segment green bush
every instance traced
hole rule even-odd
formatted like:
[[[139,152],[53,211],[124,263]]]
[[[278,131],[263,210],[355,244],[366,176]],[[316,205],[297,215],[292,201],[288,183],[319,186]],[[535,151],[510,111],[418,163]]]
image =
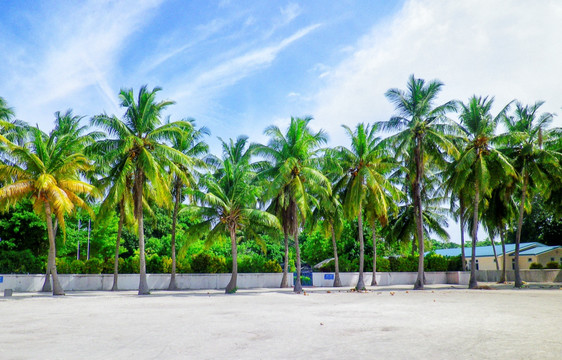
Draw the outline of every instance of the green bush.
[[[100,259],[96,258],[91,258],[84,263],[84,273],[89,274],[101,274],[103,269],[103,263]]]
[[[262,272],[269,273],[281,273],[282,271],[282,269],[279,263],[275,260],[270,260],[266,261],[262,270]]]
[[[444,256],[433,253],[429,253],[428,255],[424,257],[424,270],[427,271],[447,271],[448,269],[448,263],[447,258],[444,257]]]
[[[339,259],[339,263],[340,271],[343,272],[354,272],[358,271],[359,266],[358,262],[360,261],[357,259],[350,260],[345,256],[340,256]]]
[[[103,263],[103,267],[102,272],[104,274],[113,274],[114,270],[114,259],[113,257],[111,258],[106,258]],[[123,259],[119,258],[119,262],[120,261]]]
[[[18,274],[36,274],[45,273],[46,267],[46,261],[39,257],[34,256],[30,249],[20,251],[14,250],[0,251],[0,273],[5,274],[9,274],[13,273]]]
[[[147,256],[146,261],[146,269],[147,273],[163,273],[163,264],[162,260],[159,255],[155,254],[151,256]]]
[[[229,272],[229,268],[226,259],[222,256],[216,256],[211,254],[205,253],[201,253],[192,255],[191,266],[191,270],[196,273],[224,273]]]
[[[459,256],[449,257],[447,259],[447,271],[462,271],[462,259],[460,255]]]
[[[167,256],[163,256],[161,259],[162,263],[162,271],[165,273],[171,273],[172,269],[172,260],[171,258]],[[178,263],[176,259],[176,272],[180,272],[178,270]]]
[[[531,262],[529,269],[543,269],[543,265],[542,264],[533,262],[532,264]]]
[[[377,263],[376,267],[377,267],[376,271],[379,272],[389,272],[390,270],[390,262],[389,260],[385,258],[381,258],[377,257]]]
[[[184,258],[182,259],[177,259],[177,272],[180,273],[191,273],[193,272],[188,258]]]
[[[82,260],[74,259],[70,264],[70,273],[75,274],[81,274],[85,273],[85,265],[83,261]]]
[[[546,263],[545,269],[560,269],[560,264],[554,261],[553,261]]]
[[[411,256],[405,257],[390,257],[389,260],[390,267],[390,271],[395,272],[416,272],[418,269],[418,256]]]
[[[122,264],[120,260],[119,269],[119,273],[128,274],[140,273],[139,272],[139,255],[135,255],[125,259],[124,258]]]
[[[251,255],[240,255],[238,258],[238,271],[241,273],[256,273],[263,272],[265,265],[266,261],[265,257],[258,254],[253,254]]]
[[[57,273],[60,274],[68,274],[72,273],[70,265],[72,263],[66,258],[56,258],[55,263],[56,263]]]

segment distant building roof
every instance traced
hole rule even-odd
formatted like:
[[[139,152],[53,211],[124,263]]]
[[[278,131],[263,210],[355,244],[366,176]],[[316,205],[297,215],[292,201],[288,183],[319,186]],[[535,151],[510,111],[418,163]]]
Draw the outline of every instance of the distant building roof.
[[[536,247],[532,248],[522,251],[520,251],[519,255],[538,255],[552,250],[558,248],[562,248],[562,246],[539,246],[541,247]]]
[[[536,249],[538,251],[544,248],[548,248],[547,250],[541,251],[536,254],[540,253],[551,250],[551,249],[556,247],[547,246],[543,244],[536,242],[532,242],[528,243],[520,243],[520,254],[524,254],[524,251],[530,251]],[[494,256],[493,246],[477,246],[475,254],[476,257],[489,257]],[[448,257],[452,257],[461,255],[461,248],[452,248],[448,249],[441,249],[433,251],[437,254]],[[505,244],[506,250],[506,254],[514,253],[515,249],[515,244]],[[472,247],[465,247],[465,257],[472,257]],[[496,245],[495,248],[498,256],[503,254],[501,245]]]

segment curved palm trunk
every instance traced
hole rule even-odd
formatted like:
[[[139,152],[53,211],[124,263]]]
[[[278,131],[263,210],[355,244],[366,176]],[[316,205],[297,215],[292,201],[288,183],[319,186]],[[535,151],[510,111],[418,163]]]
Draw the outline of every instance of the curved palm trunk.
[[[373,233],[373,272],[372,277],[371,286],[375,286],[377,285],[376,276],[376,266],[377,262],[376,259],[377,255],[376,242],[376,227],[374,224],[372,229]]]
[[[360,246],[359,269],[359,278],[357,284],[355,288],[357,290],[365,290],[365,286],[363,274],[364,270],[364,238],[363,234],[362,213],[361,205],[359,206],[358,223],[358,235]]]
[[[467,269],[467,265],[465,252],[464,225],[464,213],[465,209],[463,200],[460,200],[460,210],[459,208],[460,213],[459,217],[460,223],[461,245],[461,255],[462,267],[462,271],[466,271]]]
[[[289,257],[288,233],[285,229],[284,231],[284,243],[285,247],[284,260],[283,274],[282,281],[281,280],[280,288],[289,288],[288,279]]]
[[[48,258],[45,277],[41,292],[50,292],[52,291],[50,271],[51,271],[52,264],[55,260],[53,255],[49,249],[48,256]],[[56,247],[53,253],[56,254]]]
[[[170,281],[168,288],[168,290],[177,290],[176,275],[176,267],[177,263],[176,256],[176,235],[177,217],[181,200],[181,184],[178,179],[175,187],[176,195],[172,223],[171,246],[172,265]]]
[[[51,215],[52,215],[50,205],[48,202],[45,202],[45,211],[47,226],[49,242],[49,257],[53,259],[53,260],[50,266],[50,274],[52,278],[52,295],[65,295],[64,291],[59,281],[58,276],[56,269],[56,263],[55,259],[56,255],[55,248],[56,250],[55,237]]]
[[[124,212],[124,201],[122,200],[120,204],[120,216],[118,226],[118,230],[117,234],[115,254],[114,263],[114,270],[113,283],[111,291],[118,291],[118,284],[119,262],[119,254],[120,244],[125,215]]]
[[[142,201],[144,179],[144,175],[141,170],[137,170],[135,175],[134,188],[135,215],[137,219],[138,223],[139,251],[139,288],[138,295],[146,295],[150,294],[149,288],[147,283],[146,270],[146,260],[145,251],[144,230],[143,207]]]
[[[418,252],[419,256],[418,267],[418,275],[414,286],[414,290],[424,290],[424,247],[423,224],[423,217],[421,197],[421,184],[423,177],[423,154],[421,146],[421,139],[418,138],[414,153],[414,159],[416,167],[416,177],[413,185],[414,191],[414,203],[416,226],[416,230],[418,242]]]
[[[469,283],[469,289],[473,289],[478,286],[476,276],[476,259],[475,254],[477,241],[478,241],[477,237],[478,225],[478,216],[479,194],[479,187],[477,182],[475,185],[474,210],[473,216],[472,243],[472,247],[471,264],[470,271],[471,273]]]
[[[342,286],[340,278],[339,267],[339,260],[338,256],[336,239],[336,235],[332,222],[332,244],[333,248],[334,256],[335,274],[334,277],[333,287],[340,287]]]
[[[225,290],[225,294],[234,294],[237,289],[237,249],[236,232],[235,227],[231,227],[230,232],[231,241],[232,263],[232,273],[231,278]]]
[[[506,278],[506,261],[507,259],[506,254],[504,229],[502,229],[504,228],[500,229],[500,236],[502,248],[502,271],[499,283],[505,283],[507,279]]]
[[[496,251],[493,237],[490,237],[491,242],[494,254],[495,262],[496,266],[496,270],[498,270],[499,272],[500,269],[498,260],[497,251]]]
[[[296,258],[296,270],[297,274],[294,286],[294,292],[299,294],[302,290],[301,275],[301,262],[300,249],[298,237],[298,220],[296,220],[296,225],[294,231],[295,242]]]
[[[51,280],[51,275],[50,277],[52,264],[56,262],[56,240],[55,241],[55,249],[53,253],[54,254],[53,256],[49,250],[48,254],[48,258],[46,272],[43,286],[41,292],[50,292],[52,291]],[[59,220],[55,219],[54,230],[54,238],[56,239],[56,237],[58,226],[58,221]]]
[[[528,174],[524,173],[522,193],[520,205],[519,210],[519,215],[517,232],[516,237],[515,251],[514,260],[515,282],[514,286],[517,288],[522,288],[523,284],[520,274],[519,263],[519,253],[521,236],[522,226],[524,214],[524,205],[526,197],[526,192],[528,184]]]

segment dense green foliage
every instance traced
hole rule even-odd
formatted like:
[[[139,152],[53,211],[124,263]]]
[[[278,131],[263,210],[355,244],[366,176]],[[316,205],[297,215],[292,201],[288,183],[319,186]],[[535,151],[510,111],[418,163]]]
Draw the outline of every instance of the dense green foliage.
[[[82,124],[83,117],[56,112],[54,129],[48,134],[15,119],[13,110],[0,98],[0,272],[39,273],[46,271],[54,277],[59,273],[140,273],[139,294],[148,294],[145,273],[233,273],[229,290],[236,291],[236,272],[281,272],[296,271],[300,276],[300,265],[325,263],[318,271],[360,271],[360,283],[363,271],[418,271],[415,288],[423,288],[423,271],[461,270],[461,258],[443,258],[430,251],[459,245],[448,243],[447,220],[451,215],[461,221],[461,231],[471,233],[467,246],[488,245],[497,237],[506,242],[536,241],[551,245],[562,245],[562,209],[558,200],[562,194],[562,130],[550,127],[554,114],[538,112],[543,102],[527,105],[513,101],[492,117],[493,98],[473,96],[467,103],[452,99],[436,106],[437,97],[444,85],[437,80],[428,82],[411,76],[404,89],[390,89],[385,95],[395,107],[395,113],[388,121],[344,127],[350,139],[347,147],[324,148],[329,136],[322,130],[311,130],[312,117],[291,118],[288,128],[266,127],[267,144],[254,144],[245,135],[222,142],[222,156],[210,155],[205,139],[211,132],[205,128],[195,129],[194,120],[165,121],[161,114],[174,101],[156,101],[160,89],[120,90],[123,118],[105,114],[92,117],[89,127]],[[479,242],[477,238],[479,225],[485,227],[490,239]],[[499,134],[496,126],[501,123],[507,132]]]

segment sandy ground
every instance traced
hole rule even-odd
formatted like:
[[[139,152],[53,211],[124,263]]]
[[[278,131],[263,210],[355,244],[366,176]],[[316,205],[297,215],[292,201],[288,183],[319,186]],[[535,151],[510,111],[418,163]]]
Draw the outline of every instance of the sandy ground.
[[[150,296],[138,296],[133,292],[75,292],[56,298],[41,294],[17,293],[11,298],[0,297],[0,359],[296,359],[562,359],[562,291],[560,283],[546,286],[517,290],[502,287],[491,290],[468,290],[448,285],[430,286],[424,291],[413,291],[404,286],[377,288],[364,293],[323,289],[306,289],[306,295],[272,289],[241,290],[235,295],[226,295],[218,291],[153,292]]]

